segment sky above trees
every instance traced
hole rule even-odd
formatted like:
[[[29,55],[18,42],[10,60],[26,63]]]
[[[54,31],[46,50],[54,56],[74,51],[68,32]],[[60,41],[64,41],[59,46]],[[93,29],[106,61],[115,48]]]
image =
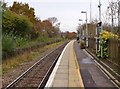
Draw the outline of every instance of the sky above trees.
[[[98,7],[97,7],[99,3],[99,0],[19,0],[15,0],[20,2],[22,1],[24,4],[24,2],[29,3],[29,5],[35,9],[35,13],[37,17],[38,17],[42,20],[46,19],[50,17],[57,17],[59,21],[61,24],[60,29],[61,27],[61,31],[76,31],[76,29],[78,25],[78,23],[85,23],[85,14],[81,14],[81,11],[87,11],[88,15],[88,22],[90,18],[90,1],[91,1],[92,20],[93,19],[98,19]],[[102,18],[104,21],[104,17],[106,10],[106,9],[109,3],[107,2],[111,0],[101,0],[102,6]],[[13,0],[5,0],[5,2],[8,2],[8,6],[13,5],[11,4],[15,1]],[[82,19],[83,19],[83,22],[80,22],[77,20]]]

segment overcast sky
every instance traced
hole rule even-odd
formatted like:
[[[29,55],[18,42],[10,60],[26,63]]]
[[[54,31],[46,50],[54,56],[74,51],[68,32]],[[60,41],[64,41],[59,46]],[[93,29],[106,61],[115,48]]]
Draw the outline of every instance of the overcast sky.
[[[12,5],[14,1],[17,1],[25,3],[29,3],[30,7],[33,7],[35,9],[35,13],[37,17],[38,17],[42,20],[46,19],[50,17],[57,17],[59,21],[60,23],[61,21],[61,23],[60,27],[61,31],[76,31],[76,29],[78,25],[78,23],[82,23],[82,22],[79,22],[78,19],[83,19],[83,23],[86,21],[85,20],[85,14],[80,12],[83,11],[87,11],[88,15],[88,22],[90,18],[90,1],[91,1],[92,10],[91,8],[92,14],[92,18],[94,19],[98,19],[98,7],[97,7],[99,3],[99,0],[4,0],[6,3],[7,1],[8,6]],[[109,0],[101,0],[102,6],[102,14],[105,14],[107,6],[108,6],[108,1],[111,1]]]

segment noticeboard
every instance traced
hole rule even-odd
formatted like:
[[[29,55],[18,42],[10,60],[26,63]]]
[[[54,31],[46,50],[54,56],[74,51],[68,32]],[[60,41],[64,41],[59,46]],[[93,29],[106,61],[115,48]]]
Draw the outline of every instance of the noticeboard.
[[[99,35],[102,31],[102,26],[99,26],[98,29],[98,30]]]

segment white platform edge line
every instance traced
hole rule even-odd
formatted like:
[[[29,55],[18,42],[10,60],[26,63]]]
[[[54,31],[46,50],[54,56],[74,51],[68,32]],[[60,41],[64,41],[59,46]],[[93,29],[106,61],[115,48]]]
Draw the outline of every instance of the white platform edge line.
[[[45,86],[46,87],[52,87],[52,85],[54,78],[59,66],[63,55],[66,49],[70,43],[70,41],[65,47],[62,52],[54,68]]]
[[[95,59],[84,49],[83,50],[91,59]]]

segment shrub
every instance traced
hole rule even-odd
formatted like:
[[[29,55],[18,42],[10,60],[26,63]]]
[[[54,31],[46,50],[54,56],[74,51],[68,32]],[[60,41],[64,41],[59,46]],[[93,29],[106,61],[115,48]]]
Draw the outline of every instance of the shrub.
[[[80,41],[80,47],[81,49],[85,49],[85,42],[84,41]]]
[[[118,36],[112,33],[108,32],[104,30],[103,29],[102,35],[98,38],[101,39],[102,39],[102,43],[99,45],[102,46],[103,51],[102,49],[103,53],[103,58],[108,58],[108,39],[109,41],[110,37],[116,39],[118,39]],[[100,47],[97,54],[98,57],[101,57],[101,54],[100,56],[101,52]]]
[[[16,48],[16,46],[15,42],[12,37],[13,36],[11,36],[7,34],[3,34],[2,39],[2,49],[3,57],[6,53],[11,52]]]
[[[31,32],[33,25],[30,21],[28,17],[27,19],[27,17],[23,15],[19,15],[9,10],[7,10],[3,13],[2,17],[3,16],[2,24],[2,28],[4,33],[8,33],[12,31],[13,34],[18,35],[23,35],[21,36],[29,35]]]

